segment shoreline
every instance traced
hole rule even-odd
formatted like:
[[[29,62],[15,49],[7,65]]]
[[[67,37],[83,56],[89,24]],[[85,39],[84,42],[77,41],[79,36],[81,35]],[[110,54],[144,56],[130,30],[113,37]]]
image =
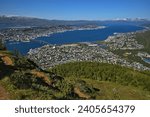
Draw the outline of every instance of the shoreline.
[[[10,40],[9,41],[24,42],[29,42],[37,38],[44,37],[49,37],[54,34],[63,33],[71,31],[80,31],[84,30],[82,31],[87,30],[95,30],[102,29],[106,28],[106,26],[102,26],[90,27],[78,27],[74,26],[76,27],[69,27],[73,29],[67,29],[69,30],[65,29],[59,29],[57,30],[56,28],[56,31],[47,32],[46,34],[46,31],[44,35],[44,33],[42,34],[36,35],[38,34],[34,35],[34,34],[31,36],[25,38],[27,39],[20,39],[22,38],[19,39],[18,37],[13,39],[11,37],[10,39],[8,38],[7,37],[4,41]]]
[[[77,30],[78,29],[74,30],[70,30],[60,31],[52,34],[63,33],[73,31],[80,31],[81,30],[81,31],[84,30],[96,30],[100,29],[107,28],[107,26],[100,26],[98,27],[93,29],[89,28],[91,29],[84,29],[80,30],[82,29],[81,28]],[[15,41],[17,43],[24,43],[22,44],[27,43],[29,43],[35,40],[36,42],[36,39],[32,39],[31,41],[21,41],[9,40],[7,40],[11,42],[12,41],[15,45]],[[65,44],[69,44],[80,43],[87,42],[94,43],[98,44],[97,41],[81,41],[77,42],[73,42],[63,43]],[[129,33],[142,32],[144,29],[136,31],[132,32],[134,31],[131,32],[119,33],[116,34],[125,34]],[[34,47],[37,48],[39,48],[45,45],[49,45],[48,41],[47,43],[46,43],[43,45],[39,47]],[[43,37],[48,37],[52,35],[51,33],[50,35],[42,36]],[[52,45],[64,45],[62,44],[49,44]],[[109,36],[105,39],[101,41],[103,41],[107,40]],[[26,51],[26,54],[22,54],[25,55],[28,53]],[[34,49],[35,48],[30,48],[30,49]],[[113,34],[112,34],[113,36],[115,35]],[[40,44],[42,44],[41,42]],[[38,43],[38,40],[37,41]],[[9,42],[8,43],[9,45]],[[29,53],[29,50],[28,51]]]

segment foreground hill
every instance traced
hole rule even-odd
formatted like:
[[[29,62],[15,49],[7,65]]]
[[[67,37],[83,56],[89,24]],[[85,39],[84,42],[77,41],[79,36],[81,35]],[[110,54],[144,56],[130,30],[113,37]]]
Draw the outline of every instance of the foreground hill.
[[[49,70],[45,71],[42,70],[31,61],[26,58],[21,56],[18,54],[13,54],[9,52],[4,50],[0,50],[0,99],[150,99],[150,71],[141,72],[126,68],[114,65],[98,63],[88,62],[78,62],[65,64],[57,66]]]

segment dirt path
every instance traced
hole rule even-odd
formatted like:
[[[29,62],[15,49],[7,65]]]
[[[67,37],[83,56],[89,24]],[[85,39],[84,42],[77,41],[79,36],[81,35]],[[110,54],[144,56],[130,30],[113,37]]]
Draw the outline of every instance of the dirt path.
[[[0,100],[5,100],[9,99],[9,95],[5,89],[3,89],[5,88],[0,85]]]

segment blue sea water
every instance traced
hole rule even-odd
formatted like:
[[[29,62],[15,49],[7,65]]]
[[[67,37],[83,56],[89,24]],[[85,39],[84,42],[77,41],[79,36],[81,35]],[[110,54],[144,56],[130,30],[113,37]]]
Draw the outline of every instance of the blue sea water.
[[[145,62],[150,64],[150,58],[146,58],[142,60],[146,61]]]
[[[12,42],[6,42],[6,46],[8,50],[12,51],[16,49],[20,51],[21,54],[26,55],[28,51],[32,48],[32,49],[40,47],[44,45],[44,43],[40,43],[40,41],[43,41],[50,44],[65,44],[69,43],[86,42],[92,42],[96,41],[105,40],[108,36],[112,35],[117,32],[117,33],[121,33],[132,32],[139,30],[141,30],[144,28],[140,27],[131,25],[109,25],[109,26],[103,29],[93,30],[84,30],[68,31],[66,32],[53,34],[48,37],[42,37],[36,38],[36,41],[26,42],[16,42],[18,43]]]

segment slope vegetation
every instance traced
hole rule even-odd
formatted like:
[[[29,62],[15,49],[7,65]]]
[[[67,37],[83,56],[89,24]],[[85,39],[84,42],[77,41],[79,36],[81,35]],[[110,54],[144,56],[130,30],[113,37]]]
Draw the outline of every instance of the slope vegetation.
[[[45,71],[41,70],[33,61],[31,61],[24,57],[17,55],[12,54],[7,51],[1,50],[0,53],[0,99],[21,99],[19,100],[26,99],[150,99],[150,71],[141,72],[126,68],[115,65],[106,64],[90,62],[81,62],[69,63],[57,66],[49,70]],[[4,56],[10,59],[3,59]]]

